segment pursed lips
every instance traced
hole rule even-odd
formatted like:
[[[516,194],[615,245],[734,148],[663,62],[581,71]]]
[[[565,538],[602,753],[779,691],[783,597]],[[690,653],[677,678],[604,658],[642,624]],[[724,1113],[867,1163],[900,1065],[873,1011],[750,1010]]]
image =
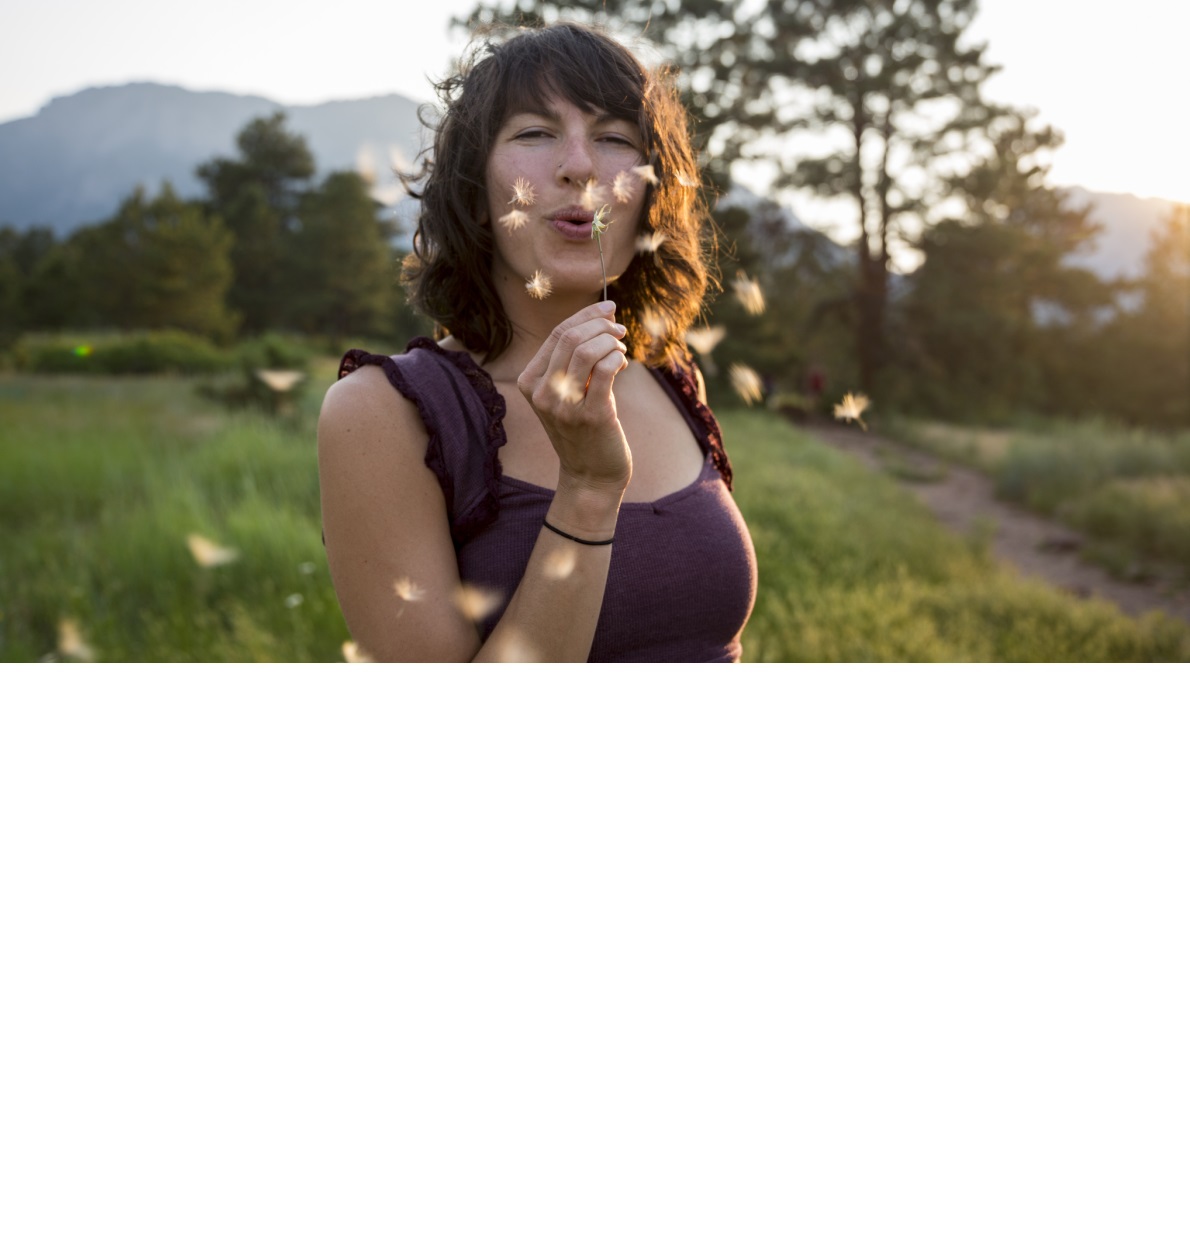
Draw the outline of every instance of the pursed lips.
[[[564,207],[550,214],[546,217],[556,231],[571,240],[590,240],[592,235],[591,231],[595,212],[578,207]]]

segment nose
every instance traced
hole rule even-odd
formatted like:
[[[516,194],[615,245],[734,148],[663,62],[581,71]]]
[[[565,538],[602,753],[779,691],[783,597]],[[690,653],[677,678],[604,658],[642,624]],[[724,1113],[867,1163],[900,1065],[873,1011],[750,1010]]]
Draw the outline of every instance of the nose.
[[[557,171],[558,180],[564,184],[583,185],[593,178],[595,171],[594,154],[590,140],[586,134],[573,133],[567,136],[560,152],[560,160]]]

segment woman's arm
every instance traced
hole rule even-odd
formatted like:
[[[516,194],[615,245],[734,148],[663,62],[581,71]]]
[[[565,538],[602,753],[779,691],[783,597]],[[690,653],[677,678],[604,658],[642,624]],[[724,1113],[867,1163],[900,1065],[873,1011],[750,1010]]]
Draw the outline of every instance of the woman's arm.
[[[458,605],[459,575],[445,502],[437,480],[424,462],[428,436],[414,405],[393,389],[381,371],[367,366],[339,381],[327,393],[319,423],[318,443],[324,531],[332,578],[350,632],[369,657],[382,661],[496,661],[525,658],[541,661],[584,661],[588,656],[603,598],[612,547],[583,545],[542,528],[521,581],[496,628],[485,643]],[[631,475],[631,458],[615,413],[611,381],[626,364],[619,334],[607,318],[587,310],[559,325],[521,376],[521,391],[531,401],[560,456],[559,483],[546,520],[568,533],[591,541],[613,537],[621,497]]]

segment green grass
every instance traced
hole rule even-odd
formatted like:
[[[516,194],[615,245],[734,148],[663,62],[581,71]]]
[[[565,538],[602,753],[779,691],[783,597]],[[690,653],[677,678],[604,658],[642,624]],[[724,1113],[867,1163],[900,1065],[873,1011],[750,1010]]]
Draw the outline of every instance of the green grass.
[[[195,395],[193,381],[169,379],[0,378],[0,532],[0,658],[26,661],[55,652],[60,619],[74,618],[98,658],[111,661],[337,660],[347,633],[332,592],[321,541],[313,426],[328,370],[325,364],[288,425],[256,415],[231,415]],[[192,532],[240,552],[236,562],[207,570],[197,565],[185,541]]]
[[[922,505],[895,483],[764,413],[732,411],[721,416],[736,475],[736,498],[751,528],[759,562],[761,591],[744,638],[747,661],[1141,661],[1184,660],[1190,657],[1190,627],[1157,613],[1134,621],[1107,604],[1078,599],[995,566],[988,556],[985,538],[962,539],[940,528]]]
[[[1134,576],[1147,565],[1190,578],[1190,432],[1169,433],[1113,426],[1104,422],[1068,423],[1031,421],[1015,429],[976,429],[899,419],[883,428],[896,437],[991,474],[1000,497],[1052,516],[1082,531],[1089,538],[1084,554],[1123,576]]]
[[[24,662],[55,655],[60,621],[73,618],[98,659],[109,661],[338,661],[348,635],[336,603],[321,544],[314,429],[321,393],[334,375],[330,360],[318,365],[290,423],[223,409],[197,396],[193,379],[0,377],[0,658]],[[944,532],[904,490],[765,413],[728,410],[722,418],[737,477],[736,497],[751,527],[760,565],[760,596],[744,642],[748,660],[1184,660],[1190,657],[1190,628],[1158,615],[1134,622],[1105,605],[1075,599],[996,569],[976,538],[964,541]],[[185,542],[192,532],[240,552],[236,562],[207,570],[196,564]]]

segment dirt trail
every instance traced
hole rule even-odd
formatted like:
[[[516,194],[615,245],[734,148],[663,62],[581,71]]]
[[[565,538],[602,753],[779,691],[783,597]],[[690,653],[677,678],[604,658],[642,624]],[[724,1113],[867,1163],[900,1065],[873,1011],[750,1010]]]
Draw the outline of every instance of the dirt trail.
[[[1084,537],[1071,528],[1006,503],[995,496],[992,480],[983,474],[849,425],[799,423],[799,429],[834,447],[847,452],[870,467],[892,475],[923,502],[945,526],[964,534],[991,528],[990,548],[995,556],[1025,574],[1038,577],[1079,597],[1096,597],[1110,601],[1133,617],[1159,610],[1190,624],[1190,590],[1161,583],[1123,582],[1078,556]]]

